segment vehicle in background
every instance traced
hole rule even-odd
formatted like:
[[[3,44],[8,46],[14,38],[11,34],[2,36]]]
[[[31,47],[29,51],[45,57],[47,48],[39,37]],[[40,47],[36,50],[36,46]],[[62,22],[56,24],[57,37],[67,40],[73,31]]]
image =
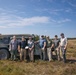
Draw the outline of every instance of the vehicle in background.
[[[9,45],[10,41],[14,35],[14,34],[12,35],[0,35],[0,60],[11,58],[10,57]],[[31,36],[34,41],[35,41],[35,36],[33,35],[25,34],[27,35],[23,34],[19,34],[17,35],[15,34],[15,35],[19,43],[21,41],[21,37],[24,36],[26,40],[26,42],[27,42],[30,36]],[[38,49],[40,49],[38,44],[35,44],[34,51],[35,49],[34,54],[35,56],[39,56],[40,52],[40,50]]]

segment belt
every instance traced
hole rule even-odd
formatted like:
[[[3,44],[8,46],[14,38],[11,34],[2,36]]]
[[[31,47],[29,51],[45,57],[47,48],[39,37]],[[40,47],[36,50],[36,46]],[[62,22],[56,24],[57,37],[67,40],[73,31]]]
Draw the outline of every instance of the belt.
[[[24,49],[26,48],[22,48],[20,49]]]
[[[64,47],[66,46],[62,46],[60,47]]]
[[[48,47],[46,48],[50,48],[52,47]]]

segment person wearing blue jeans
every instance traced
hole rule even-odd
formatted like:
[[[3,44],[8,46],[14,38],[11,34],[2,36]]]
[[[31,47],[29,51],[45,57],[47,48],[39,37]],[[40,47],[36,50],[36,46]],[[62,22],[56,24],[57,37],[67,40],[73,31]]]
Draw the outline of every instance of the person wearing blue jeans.
[[[38,41],[39,43],[40,49],[41,51],[40,56],[41,60],[46,60],[46,41],[43,35],[42,35],[40,40]]]
[[[66,62],[66,55],[67,43],[67,39],[64,35],[64,33],[61,33],[61,37],[60,44],[60,48],[62,53],[62,57],[65,64]]]

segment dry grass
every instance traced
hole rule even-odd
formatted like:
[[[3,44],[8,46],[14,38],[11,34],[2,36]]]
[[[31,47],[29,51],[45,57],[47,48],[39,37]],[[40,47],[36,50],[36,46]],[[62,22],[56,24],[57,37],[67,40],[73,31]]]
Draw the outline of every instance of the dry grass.
[[[76,56],[76,40],[72,41],[74,40],[69,40],[68,42],[67,57],[69,60],[65,65],[61,60],[61,62],[57,61],[50,62],[46,61],[45,62],[43,61],[36,60],[36,62],[34,63],[17,62],[19,61],[16,62],[7,60],[1,60],[0,63],[0,75],[76,75],[76,58],[75,60]]]

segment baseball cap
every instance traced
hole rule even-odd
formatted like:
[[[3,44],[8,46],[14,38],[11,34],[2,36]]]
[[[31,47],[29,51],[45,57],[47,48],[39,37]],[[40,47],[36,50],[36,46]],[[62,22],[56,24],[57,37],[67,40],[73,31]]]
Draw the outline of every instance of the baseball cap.
[[[65,34],[63,33],[60,34],[61,36]]]
[[[55,37],[58,37],[56,34]]]

